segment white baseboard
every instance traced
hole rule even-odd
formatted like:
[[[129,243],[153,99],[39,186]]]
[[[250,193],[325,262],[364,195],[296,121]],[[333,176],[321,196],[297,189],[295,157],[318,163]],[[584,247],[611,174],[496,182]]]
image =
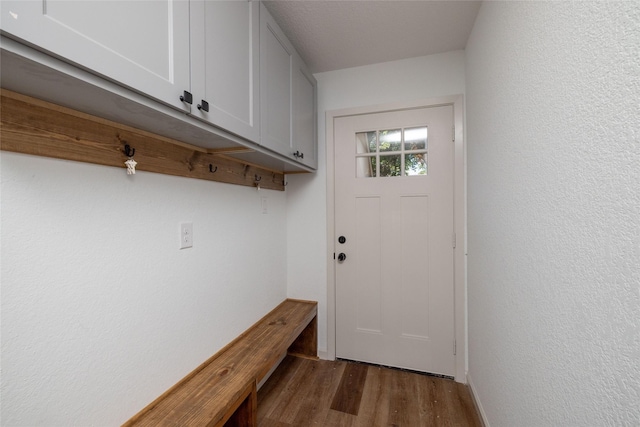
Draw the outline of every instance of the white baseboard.
[[[326,351],[318,350],[318,357],[323,360],[332,360],[334,359],[329,359],[328,355],[328,351]]]
[[[467,372],[467,383],[471,392],[471,396],[481,420],[483,427],[490,427],[486,414],[479,399],[477,392],[474,386],[469,372]]]

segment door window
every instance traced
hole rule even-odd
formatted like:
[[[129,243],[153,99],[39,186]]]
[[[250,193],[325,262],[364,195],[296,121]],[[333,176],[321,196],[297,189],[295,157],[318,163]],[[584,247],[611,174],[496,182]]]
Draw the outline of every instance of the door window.
[[[356,178],[392,177],[401,176],[426,176],[428,169],[428,130],[426,126],[398,129],[389,129],[359,132],[355,134],[356,156]]]

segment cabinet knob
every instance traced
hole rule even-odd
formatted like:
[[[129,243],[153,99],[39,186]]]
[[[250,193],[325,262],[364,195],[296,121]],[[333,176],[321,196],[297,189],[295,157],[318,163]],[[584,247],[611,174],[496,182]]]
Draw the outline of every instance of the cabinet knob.
[[[201,104],[198,104],[197,107],[198,109],[207,112],[209,112],[209,104],[207,101],[203,100],[202,99]]]
[[[184,91],[183,94],[179,99],[183,102],[184,102],[188,104],[192,104],[193,100],[193,97],[191,93],[187,91]]]

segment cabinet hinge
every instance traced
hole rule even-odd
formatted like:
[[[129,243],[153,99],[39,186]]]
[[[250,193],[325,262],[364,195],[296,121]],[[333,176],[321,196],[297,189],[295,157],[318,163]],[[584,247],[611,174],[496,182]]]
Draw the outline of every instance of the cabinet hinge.
[[[453,342],[453,355],[456,355],[457,353],[457,344],[455,339]]]
[[[457,240],[456,237],[456,233],[453,233],[452,236],[452,245],[454,249],[456,248],[456,244]]]
[[[455,124],[452,128],[452,142],[455,142]]]

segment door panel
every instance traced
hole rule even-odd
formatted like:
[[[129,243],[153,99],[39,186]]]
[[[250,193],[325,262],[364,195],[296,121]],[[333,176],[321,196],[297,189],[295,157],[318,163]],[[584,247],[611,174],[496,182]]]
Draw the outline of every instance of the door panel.
[[[336,353],[338,357],[449,375],[455,374],[453,347],[454,336],[453,223],[453,106],[442,106],[338,118],[334,120],[335,142],[335,188],[336,250],[346,253],[346,259],[336,265]],[[338,245],[337,236],[346,236],[346,243]]]
[[[429,214],[428,195],[420,196],[401,196],[401,225],[400,245],[402,252],[402,270],[400,290],[401,303],[404,308],[401,313],[402,318],[401,331],[402,336],[412,338],[428,340],[429,335],[429,320],[428,311],[423,308],[429,306],[429,275],[419,269],[423,264],[424,258],[429,258],[428,247],[424,248],[424,242],[428,242],[428,218]]]
[[[382,311],[381,307],[382,301],[382,285],[379,266],[381,265],[381,241],[379,232],[382,224],[380,216],[381,212],[381,201],[379,197],[355,197],[355,216],[363,219],[356,225],[355,236],[356,250],[354,251],[355,275],[354,286],[357,294],[353,295],[357,301],[357,313],[356,326],[359,331],[381,333],[382,325]]]
[[[276,152],[289,157],[292,150],[292,76],[294,53],[293,47],[264,5],[261,2],[260,15],[260,73],[261,135],[260,144]]]
[[[209,103],[209,111],[195,108],[191,111],[194,116],[254,142],[259,143],[259,25],[259,2],[242,0],[226,1],[190,1],[191,29],[191,55],[192,67],[191,74],[194,99],[199,103],[201,99]]]
[[[1,29],[9,36],[30,44],[53,55],[181,110],[189,109],[187,105],[180,101],[179,96],[190,88],[189,73],[189,2],[175,0],[141,1],[63,1],[41,0],[37,1],[2,1]]]
[[[293,129],[292,152],[299,151],[301,154],[296,159],[306,165],[314,169],[317,169],[317,84],[316,80],[306,67],[300,56],[296,54],[294,58],[293,83],[293,109],[292,113],[293,119]]]

